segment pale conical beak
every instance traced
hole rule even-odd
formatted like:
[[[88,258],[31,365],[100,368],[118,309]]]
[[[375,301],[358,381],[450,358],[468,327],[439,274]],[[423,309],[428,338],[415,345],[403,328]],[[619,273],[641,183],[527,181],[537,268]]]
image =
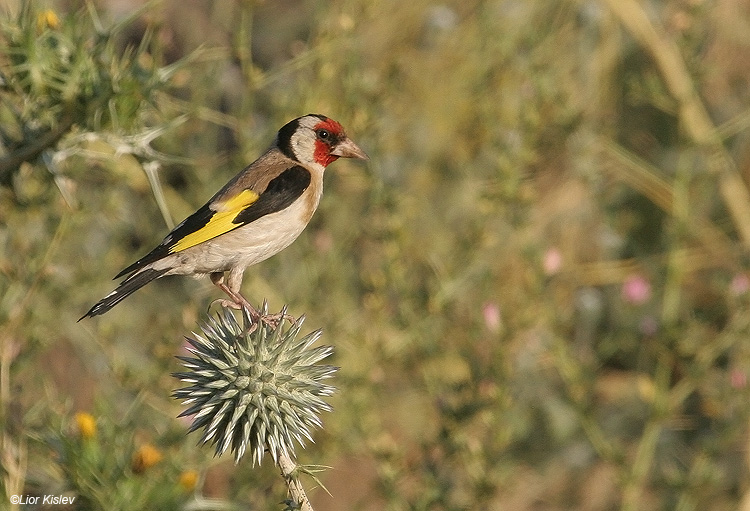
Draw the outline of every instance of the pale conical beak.
[[[347,158],[369,159],[365,152],[360,149],[351,139],[347,138],[337,144],[331,152],[330,154],[336,156]]]

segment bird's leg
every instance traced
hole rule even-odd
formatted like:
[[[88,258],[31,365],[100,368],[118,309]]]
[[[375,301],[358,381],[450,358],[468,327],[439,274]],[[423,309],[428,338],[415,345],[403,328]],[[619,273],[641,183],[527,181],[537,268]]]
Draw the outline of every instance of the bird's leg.
[[[245,305],[253,310],[257,316],[253,316],[253,320],[259,320],[265,323],[275,330],[285,319],[294,324],[295,319],[291,315],[279,313],[272,314],[268,314],[260,311],[249,304],[248,300],[244,298],[240,291],[244,269],[231,269],[228,274],[226,285],[231,293],[230,296],[237,299],[238,303]],[[268,311],[265,305],[261,310]]]
[[[262,317],[261,313],[246,299],[238,291],[234,291],[231,287],[224,282],[224,272],[215,272],[210,275],[212,283],[227,294],[232,300],[220,300],[220,304],[225,307],[236,309],[240,309],[245,308],[250,315],[254,323],[257,323]]]

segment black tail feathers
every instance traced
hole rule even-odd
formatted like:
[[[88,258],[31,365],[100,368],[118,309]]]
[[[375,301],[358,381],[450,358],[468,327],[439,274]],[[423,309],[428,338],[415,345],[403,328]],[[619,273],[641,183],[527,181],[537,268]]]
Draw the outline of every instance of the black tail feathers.
[[[169,269],[155,270],[150,268],[138,272],[125,279],[114,291],[95,304],[88,312],[77,321],[80,321],[87,317],[92,317],[103,314],[107,312],[125,298],[148,283],[166,273]]]

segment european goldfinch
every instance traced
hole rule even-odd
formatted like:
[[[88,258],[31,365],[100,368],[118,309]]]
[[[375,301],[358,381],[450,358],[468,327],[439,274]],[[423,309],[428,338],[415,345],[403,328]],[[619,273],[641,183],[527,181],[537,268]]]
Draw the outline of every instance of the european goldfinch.
[[[326,167],[340,157],[366,159],[367,155],[348,137],[339,123],[323,115],[310,114],[290,121],[280,129],[273,145],[265,153],[234,177],[203,206],[173,229],[155,249],[120,272],[114,279],[126,276],[116,289],[93,306],[81,319],[104,314],[129,295],[153,280],[168,275],[209,275],[212,282],[231,298],[224,305],[247,308],[257,320],[259,314],[240,293],[243,274],[246,268],[271,257],[291,244],[306,227],[319,204],[323,188],[323,175]]]

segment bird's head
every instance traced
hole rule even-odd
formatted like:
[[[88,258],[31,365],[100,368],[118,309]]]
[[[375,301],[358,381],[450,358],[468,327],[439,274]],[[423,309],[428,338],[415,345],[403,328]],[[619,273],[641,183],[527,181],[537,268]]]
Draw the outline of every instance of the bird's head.
[[[287,156],[303,164],[318,164],[325,167],[340,157],[351,158],[368,159],[368,157],[352,140],[348,138],[342,126],[336,121],[325,116],[317,114],[310,114],[293,120],[280,129],[276,141],[278,148]]]

